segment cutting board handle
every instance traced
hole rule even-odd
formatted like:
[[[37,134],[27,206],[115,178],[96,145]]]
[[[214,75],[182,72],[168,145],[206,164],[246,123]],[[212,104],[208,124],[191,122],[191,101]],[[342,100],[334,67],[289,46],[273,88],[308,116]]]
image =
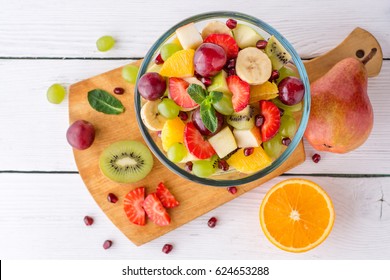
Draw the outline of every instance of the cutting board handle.
[[[383,57],[383,54],[380,45],[374,36],[364,29],[357,27],[345,38],[343,42],[333,49],[318,57],[305,62],[304,63],[307,72],[311,83],[313,82],[322,76],[327,72],[339,61],[348,57],[354,57],[361,60],[374,49],[376,49],[376,53],[372,59],[365,64],[369,77],[373,77],[378,75],[381,69]]]

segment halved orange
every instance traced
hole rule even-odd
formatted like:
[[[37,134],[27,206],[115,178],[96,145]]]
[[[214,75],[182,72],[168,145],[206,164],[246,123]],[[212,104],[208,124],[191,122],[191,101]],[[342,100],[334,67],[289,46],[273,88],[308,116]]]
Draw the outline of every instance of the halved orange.
[[[192,49],[187,49],[185,50],[181,50],[176,52],[165,61],[159,73],[163,76],[170,77],[179,77],[181,78],[194,76],[194,60],[193,62],[195,51]]]
[[[277,184],[268,191],[262,202],[260,209],[260,221],[262,229],[266,237],[276,246],[286,251],[293,252],[304,252],[314,248],[324,241],[330,233],[334,223],[335,215],[334,208],[331,199],[323,189],[315,183],[311,181],[303,179],[288,179]]]

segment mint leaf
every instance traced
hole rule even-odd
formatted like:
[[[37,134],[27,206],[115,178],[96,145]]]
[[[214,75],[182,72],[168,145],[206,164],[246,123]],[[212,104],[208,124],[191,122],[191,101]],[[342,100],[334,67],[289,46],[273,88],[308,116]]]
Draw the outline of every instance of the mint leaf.
[[[116,98],[106,91],[99,89],[95,89],[88,92],[88,101],[91,107],[97,111],[100,112],[107,114],[113,114],[117,115],[125,111],[125,109],[122,103]]]
[[[198,104],[200,104],[205,100],[206,96],[206,92],[200,85],[194,84],[189,84],[191,85],[187,88],[187,92],[194,101]]]
[[[212,93],[211,91],[209,95],[210,101],[213,105],[214,104],[220,100],[222,99],[223,95],[223,93],[218,91],[212,91]]]
[[[207,129],[212,132],[215,132],[217,129],[218,125],[218,121],[216,115],[215,109],[214,108],[208,100],[203,100],[205,101],[200,104],[200,113],[202,121]]]

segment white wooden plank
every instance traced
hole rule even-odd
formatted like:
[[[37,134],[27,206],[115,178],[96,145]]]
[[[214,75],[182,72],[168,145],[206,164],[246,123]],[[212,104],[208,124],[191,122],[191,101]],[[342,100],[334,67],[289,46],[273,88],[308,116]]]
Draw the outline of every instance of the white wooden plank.
[[[70,84],[131,62],[126,60],[0,60],[0,79],[0,95],[2,99],[0,103],[0,126],[3,131],[0,135],[0,145],[1,149],[0,162],[0,170],[46,170],[73,171],[77,170],[70,147],[66,141],[65,134],[68,124],[68,104],[66,99],[61,105],[50,104],[46,99],[46,90],[54,82]],[[374,127],[369,139],[362,147],[348,154],[341,155],[326,153],[321,153],[323,159],[318,164],[314,164],[310,159],[314,151],[308,144],[306,145],[307,155],[307,161],[302,165],[291,171],[295,173],[364,173],[389,174],[390,166],[390,147],[388,143],[390,127],[388,120],[390,116],[390,102],[387,91],[390,86],[390,61],[384,61],[382,72],[378,77],[369,80],[369,93],[374,109],[375,118]]]
[[[166,0],[162,2],[147,0],[137,0],[131,1],[119,0],[110,5],[106,0],[62,1],[41,0],[37,1],[14,1],[0,0],[0,57],[36,56],[41,57],[142,57],[155,40],[166,30],[177,22],[195,14],[206,12],[224,10],[238,11],[258,17],[276,28],[293,44],[302,57],[314,57],[336,46],[357,26],[364,28],[373,33],[382,45],[385,57],[390,57],[390,34],[388,30],[390,23],[389,11],[390,2],[386,0],[376,0],[374,5],[371,0],[347,1],[310,1],[306,0],[288,1],[278,1],[278,5],[271,1],[228,1],[222,0],[202,1],[194,5],[192,0]],[[109,34],[117,38],[118,43],[112,51],[103,54],[96,51],[95,40],[105,34]]]
[[[315,249],[303,254],[291,254],[274,247],[264,236],[258,223],[258,210],[262,199],[270,187],[288,177],[279,177],[248,193],[141,247],[136,247],[109,221],[90,196],[78,175],[50,174],[0,174],[0,237],[0,259],[165,259],[386,259],[390,259],[390,188],[390,178],[375,178],[353,179],[318,177],[307,177],[322,186],[332,198],[336,213],[336,219],[333,230],[326,241]],[[90,228],[83,225],[83,218],[86,214],[94,217],[95,223]],[[161,253],[161,248],[166,243],[172,243],[175,249],[168,255]],[[218,217],[218,224],[213,230],[207,226],[207,220],[213,216]],[[110,250],[103,250],[102,244],[105,239],[113,239],[114,245]]]

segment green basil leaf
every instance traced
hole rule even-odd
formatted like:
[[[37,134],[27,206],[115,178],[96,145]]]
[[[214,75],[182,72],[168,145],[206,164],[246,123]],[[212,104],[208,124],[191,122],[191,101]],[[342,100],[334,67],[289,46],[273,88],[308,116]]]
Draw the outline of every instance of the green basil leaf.
[[[99,89],[95,89],[88,92],[88,101],[91,107],[95,109],[96,111],[101,112],[107,114],[113,114],[117,115],[125,111],[125,109],[122,103],[116,98],[106,91]]]
[[[190,96],[197,104],[201,104],[206,97],[206,92],[200,85],[194,84],[189,84],[191,85],[187,88],[187,92]]]
[[[217,129],[218,123],[215,110],[211,103],[206,100],[200,104],[200,113],[202,121],[207,129],[212,132],[215,132]]]
[[[209,95],[210,99],[210,101],[213,105],[214,104],[220,100],[222,99],[223,95],[223,93],[218,91],[212,91],[212,93],[211,91]]]

